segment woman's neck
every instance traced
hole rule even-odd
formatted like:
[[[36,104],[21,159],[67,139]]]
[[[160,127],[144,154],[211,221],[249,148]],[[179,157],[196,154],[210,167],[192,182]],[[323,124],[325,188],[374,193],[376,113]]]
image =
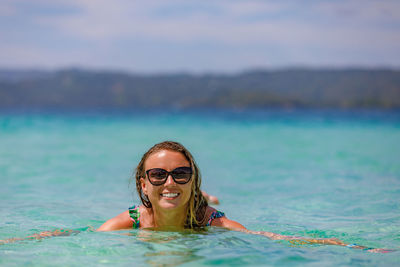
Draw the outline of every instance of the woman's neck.
[[[157,227],[172,227],[183,228],[185,224],[187,213],[187,208],[167,210],[153,207],[152,212],[153,210],[153,214],[154,226]]]

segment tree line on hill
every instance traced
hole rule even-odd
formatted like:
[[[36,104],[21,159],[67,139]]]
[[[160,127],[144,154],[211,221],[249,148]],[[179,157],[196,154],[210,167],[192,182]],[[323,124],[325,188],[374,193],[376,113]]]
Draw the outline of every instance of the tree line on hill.
[[[44,110],[49,109],[72,110],[88,110],[105,109],[128,110],[161,108],[166,109],[190,109],[213,108],[229,109],[298,108],[329,108],[348,109],[357,108],[396,109],[400,108],[400,71],[387,69],[297,69],[275,70],[255,70],[234,74],[205,74],[201,75],[187,74],[164,74],[144,75],[106,71],[94,71],[75,69],[67,69],[56,71],[30,71],[0,70],[0,110]]]

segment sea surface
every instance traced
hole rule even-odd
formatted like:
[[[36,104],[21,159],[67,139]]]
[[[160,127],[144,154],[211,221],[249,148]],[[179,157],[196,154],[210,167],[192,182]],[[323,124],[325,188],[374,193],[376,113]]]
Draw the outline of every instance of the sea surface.
[[[79,231],[71,235],[34,240],[27,240],[0,245],[0,266],[197,266],[201,265],[304,266],[395,266],[400,264],[400,112],[359,111],[232,111],[154,112],[69,114],[55,113],[19,114],[3,113],[0,118],[0,239],[28,236],[42,231],[60,229],[73,229]],[[90,231],[134,204],[139,204],[134,185],[129,182],[133,172],[143,153],[154,144],[165,140],[174,140],[182,143],[192,152],[202,172],[204,190],[220,199],[221,204],[216,207],[232,219],[253,230],[317,238],[338,238],[348,243],[355,243],[369,247],[395,249],[393,253],[379,254],[337,246],[300,244],[293,244],[287,241],[273,241],[265,237],[211,227],[203,231],[168,232],[139,230],[107,232]]]

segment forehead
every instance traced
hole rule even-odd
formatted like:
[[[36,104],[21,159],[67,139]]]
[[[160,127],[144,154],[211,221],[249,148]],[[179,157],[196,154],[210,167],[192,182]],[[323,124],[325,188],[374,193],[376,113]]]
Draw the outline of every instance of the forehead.
[[[171,171],[176,168],[185,166],[190,167],[190,163],[189,162],[183,154],[179,152],[167,150],[162,150],[152,154],[146,159],[145,164],[145,168],[146,170],[154,168],[160,168],[164,169],[168,171]]]

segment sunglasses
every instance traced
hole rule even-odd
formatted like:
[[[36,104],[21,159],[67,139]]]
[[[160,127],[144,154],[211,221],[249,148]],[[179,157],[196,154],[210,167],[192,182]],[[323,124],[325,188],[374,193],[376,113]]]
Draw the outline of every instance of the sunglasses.
[[[179,167],[169,172],[163,169],[159,168],[150,169],[146,171],[147,176],[151,184],[156,186],[164,184],[167,180],[167,179],[170,174],[176,184],[185,184],[189,182],[191,178],[192,174],[192,168],[190,167]]]

